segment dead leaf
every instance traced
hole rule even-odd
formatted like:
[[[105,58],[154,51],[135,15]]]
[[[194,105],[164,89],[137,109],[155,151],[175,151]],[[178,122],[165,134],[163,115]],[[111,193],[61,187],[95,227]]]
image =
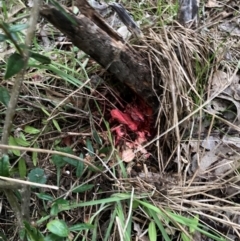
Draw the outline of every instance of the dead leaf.
[[[215,137],[211,136],[209,136],[209,137],[203,140],[201,146],[205,148],[207,150],[212,150],[216,147],[219,142],[219,139]]]
[[[191,166],[191,170],[194,174],[197,170],[199,176],[203,177],[209,174],[216,176],[220,176],[224,174],[228,171],[232,169],[236,162],[238,162],[240,155],[238,154],[239,150],[240,149],[236,147],[235,152],[229,153],[229,145],[227,145],[223,142],[220,142],[220,138],[219,137],[219,142],[217,146],[213,149],[209,151],[205,151],[201,153],[197,153],[192,157]]]
[[[135,157],[135,155],[132,149],[127,149],[123,151],[122,154],[122,160],[127,163],[131,162]]]
[[[229,144],[234,146],[240,148],[240,139],[239,137],[229,136],[225,136],[223,137],[223,141],[225,144]]]
[[[224,21],[223,23],[219,25],[219,30],[229,33],[232,36],[240,36],[240,30],[239,23],[236,22],[238,21]]]
[[[222,7],[219,3],[219,1],[214,0],[210,0],[204,5],[208,8],[211,8]]]
[[[141,229],[139,224],[135,222],[133,222],[134,226],[133,225],[134,230],[137,234],[138,240],[141,241],[149,241],[149,238],[145,235],[144,234],[143,230]]]

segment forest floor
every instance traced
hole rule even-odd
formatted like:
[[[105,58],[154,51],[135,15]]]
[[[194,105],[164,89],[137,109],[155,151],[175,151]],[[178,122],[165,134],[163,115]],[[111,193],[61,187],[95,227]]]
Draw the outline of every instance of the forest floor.
[[[238,1],[219,1],[211,0],[200,2],[198,27],[194,29],[185,28],[177,24],[178,5],[175,0],[141,1],[121,1],[138,24],[144,35],[142,40],[136,41],[126,29],[107,3],[90,2],[113,28],[126,37],[126,41],[139,51],[149,55],[149,63],[155,66],[161,75],[161,82],[158,87],[164,91],[158,96],[160,109],[150,116],[152,111],[141,102],[137,96],[119,82],[89,56],[73,45],[71,41],[43,18],[39,18],[34,39],[32,43],[32,51],[49,58],[52,63],[44,64],[45,59],[30,58],[21,89],[9,139],[8,157],[10,165],[9,177],[13,178],[19,185],[18,180],[26,180],[40,184],[39,186],[17,187],[13,189],[23,213],[27,218],[24,224],[24,233],[17,227],[17,218],[3,192],[0,195],[0,240],[18,240],[26,234],[29,240],[99,240],[128,241],[181,240],[185,241],[240,240],[240,176],[239,172],[240,162],[240,80],[240,9]],[[16,29],[12,31],[18,46],[24,43],[27,23],[33,1],[10,0],[6,3],[0,1],[1,20]],[[16,52],[16,45],[8,40],[0,39],[0,136],[2,136],[9,97],[14,86],[15,76],[5,80],[9,56]],[[78,11],[70,1],[59,1],[63,7],[71,9],[77,17]],[[0,165],[1,177],[3,172]]]

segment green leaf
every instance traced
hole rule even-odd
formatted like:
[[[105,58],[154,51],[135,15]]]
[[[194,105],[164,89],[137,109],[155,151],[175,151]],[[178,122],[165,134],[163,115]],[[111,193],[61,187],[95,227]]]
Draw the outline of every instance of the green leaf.
[[[93,131],[93,137],[97,144],[98,143],[100,145],[102,145],[102,140],[95,129]]]
[[[150,241],[156,241],[157,239],[157,235],[156,226],[154,221],[152,221],[149,223],[148,232],[148,233]]]
[[[52,233],[60,237],[68,237],[69,233],[69,230],[67,224],[62,220],[54,220],[50,221],[47,225],[47,229]]]
[[[41,184],[45,184],[47,180],[47,179],[45,175],[44,170],[40,168],[34,168],[36,169],[32,169],[28,175],[28,177],[29,181]],[[35,188],[34,186],[33,188]]]
[[[17,53],[13,53],[8,59],[7,63],[6,72],[4,78],[7,79],[11,78],[13,76],[18,73],[23,69],[25,64],[24,61],[23,57],[19,54]]]
[[[112,148],[111,146],[107,146],[105,147],[104,147],[99,150],[99,154],[103,154],[108,155],[110,152],[111,154]]]
[[[193,239],[191,239],[183,232],[182,231],[181,236],[182,241],[190,241]]]
[[[95,155],[94,154],[94,151],[91,140],[87,138],[86,143],[86,148],[87,148],[90,155],[91,156]]]
[[[138,208],[139,207],[139,203],[138,202],[134,200],[132,206],[133,211],[134,210]]]
[[[192,226],[189,227],[189,230],[192,235],[196,230],[197,227],[199,223],[199,217],[197,214],[192,220]]]
[[[58,167],[62,167],[63,166],[67,163],[71,164],[71,165],[75,166],[77,165],[77,161],[71,158],[55,154],[52,156],[52,160],[54,164]],[[60,148],[57,150],[64,153],[73,154],[73,152],[71,148],[70,147],[66,147],[64,148]]]
[[[54,199],[51,195],[44,193],[36,193],[36,195],[39,199],[47,201],[53,201]]]
[[[43,55],[30,51],[30,57],[33,58],[43,64],[49,64],[51,63],[51,59]]]
[[[69,205],[69,201],[62,198],[60,198],[56,200],[55,203],[59,205]]]
[[[0,160],[0,176],[10,177],[9,176],[9,170],[10,166],[9,159],[8,155],[6,155],[4,154]]]
[[[19,24],[15,25],[9,26],[9,31],[12,32],[19,32],[23,30],[28,28],[29,24]]]
[[[36,134],[40,133],[40,130],[30,126],[25,126],[24,128],[24,132],[30,134]]]
[[[63,156],[54,154],[53,156],[52,154],[52,158],[51,158],[53,163],[54,163],[55,166],[59,168],[64,166],[66,163],[63,159]]]
[[[59,132],[61,132],[61,129],[58,123],[54,118],[53,120],[52,120],[54,125]]]
[[[5,88],[4,87],[0,87],[0,102],[2,102],[7,108],[10,99],[10,95],[8,90]]]
[[[19,174],[21,178],[25,178],[27,174],[26,162],[24,162],[26,161],[22,158],[21,157],[18,163]]]
[[[10,136],[9,139],[9,145],[14,146],[18,146],[17,142],[16,142],[14,137],[12,136]],[[10,150],[12,151],[14,155],[19,156],[21,155],[20,150]]]
[[[72,76],[73,75],[68,74],[64,71],[60,70],[61,64],[60,66],[54,66],[53,64],[45,65],[38,64],[38,65],[35,64],[30,61],[29,64],[30,67],[51,71],[55,74],[60,78],[61,78],[69,83],[73,84],[74,86],[78,87],[83,84],[79,79]],[[54,64],[56,65],[56,63]]]
[[[92,184],[86,184],[79,187],[75,188],[74,188],[72,192],[75,193],[80,193],[84,192],[93,188],[95,186]]]
[[[21,146],[26,147],[30,146],[30,143],[22,138],[16,138],[18,137],[14,138],[18,146]]]
[[[47,235],[44,239],[44,241],[66,241],[66,239],[65,238],[61,238],[58,236],[54,234],[51,234]]]
[[[70,227],[69,226],[69,231],[73,232],[73,231],[77,232],[75,231],[87,230],[95,228],[93,227],[95,226],[90,224],[84,223],[80,223],[82,224],[76,224]]]
[[[19,232],[19,239],[22,240],[26,239],[26,229],[24,227],[20,229]]]
[[[37,164],[38,157],[38,153],[36,152],[32,152],[32,157],[33,165],[36,166]],[[34,145],[34,148],[38,148],[38,144],[36,142]]]
[[[2,42],[8,39],[8,37],[6,35],[2,34],[0,34],[0,42]]]
[[[82,176],[84,168],[84,163],[80,161],[78,161],[77,166],[76,172],[76,176],[79,178]],[[80,158],[82,158],[83,160],[83,155],[81,153]]]
[[[40,231],[35,228],[36,227],[31,226],[28,222],[24,221],[24,225],[27,235],[29,241],[44,241],[44,238]]]
[[[43,106],[41,109],[47,116],[51,116],[50,115],[46,109],[45,110]]]
[[[3,241],[8,241],[7,237],[6,237],[2,231],[0,231],[0,240]]]
[[[153,218],[155,223],[156,223],[157,226],[161,233],[163,238],[164,238],[165,241],[171,241],[171,240],[166,231],[162,223],[157,215],[157,213],[160,213],[157,211],[155,212],[154,210],[150,209],[148,209],[148,211]],[[138,201],[142,204],[147,204],[147,202],[143,202],[139,200]],[[154,207],[153,206],[153,205],[150,204],[150,206]],[[160,211],[158,208],[156,209]],[[147,207],[147,206],[149,205],[144,206]]]
[[[50,214],[52,217],[58,216],[57,215],[59,212],[59,208],[58,204],[54,203],[51,207]]]

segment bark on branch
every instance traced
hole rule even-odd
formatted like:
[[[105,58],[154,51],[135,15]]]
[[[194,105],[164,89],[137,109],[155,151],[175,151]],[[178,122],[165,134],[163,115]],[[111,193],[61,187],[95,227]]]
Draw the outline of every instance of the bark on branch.
[[[147,60],[140,56],[140,54],[128,44],[124,42],[122,38],[107,24],[87,2],[86,0],[78,0],[77,4],[82,14],[77,18],[73,15],[64,13],[52,6],[48,5],[43,6],[40,12],[41,15],[50,22],[70,39],[77,47],[85,52],[101,65],[109,72],[113,74],[117,79],[131,88],[136,93],[143,98],[147,104],[154,109],[158,108],[159,103],[152,89],[152,77],[150,68]]]

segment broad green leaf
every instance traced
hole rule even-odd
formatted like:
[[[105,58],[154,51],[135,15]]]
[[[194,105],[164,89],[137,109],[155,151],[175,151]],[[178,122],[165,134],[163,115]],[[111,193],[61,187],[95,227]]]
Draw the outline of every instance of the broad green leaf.
[[[63,157],[63,159],[65,162],[66,163],[67,163],[75,167],[77,166],[78,162],[76,159],[74,159],[67,157]]]
[[[75,193],[80,193],[84,192],[93,188],[95,186],[92,184],[86,184],[79,187],[75,188],[74,188],[72,192]]]
[[[50,215],[53,217],[57,216],[57,215],[59,212],[59,207],[55,202],[51,207],[50,211]]]
[[[63,156],[63,160],[67,163],[75,167],[77,166],[78,162],[77,160],[72,158]],[[75,154],[74,153],[70,147],[64,147],[66,148],[62,148],[58,150],[61,151],[65,153],[71,154]]]
[[[40,199],[47,201],[53,201],[54,199],[51,195],[44,193],[36,193],[36,196]]]
[[[4,87],[0,87],[0,102],[2,102],[7,108],[10,99],[10,95],[8,90],[5,88]]]
[[[9,176],[9,170],[10,166],[9,159],[8,155],[6,155],[4,154],[0,160],[0,176],[10,177]]]
[[[0,42],[2,42],[8,39],[8,37],[6,35],[2,34],[0,34]]]
[[[47,225],[47,229],[52,233],[60,237],[68,237],[69,233],[69,230],[67,224],[62,220],[54,220],[50,221]]]
[[[6,70],[4,78],[7,79],[11,78],[13,76],[18,73],[23,69],[25,64],[23,58],[20,54],[16,53],[13,53],[8,59],[7,63]]]
[[[44,238],[40,231],[35,228],[36,227],[31,226],[28,222],[24,221],[24,226],[27,234],[28,240],[33,241],[44,241]]]
[[[62,205],[66,205],[65,206],[69,205],[69,201],[68,201],[64,199],[60,198],[61,199],[57,199],[56,202],[55,200],[51,207],[50,214],[52,216],[57,216],[57,215],[60,211],[60,207],[62,207]]]
[[[61,238],[58,236],[54,234],[51,234],[47,235],[44,239],[44,241],[66,241],[66,239],[65,238]]]
[[[25,160],[22,158],[21,157],[18,163],[19,174],[21,178],[25,178],[27,174],[27,169]]]
[[[27,141],[21,138],[16,137],[14,138],[17,144],[17,145],[21,146],[26,147],[30,146],[30,143]]]
[[[156,226],[154,221],[152,221],[149,223],[148,232],[148,233],[150,241],[156,241],[157,239],[157,235]]]
[[[10,136],[9,139],[9,145],[14,146],[18,146],[17,142],[16,142],[14,137]],[[10,150],[15,154],[13,155],[20,156],[21,155],[20,150]]]
[[[64,166],[66,163],[63,159],[63,156],[54,154],[51,159],[55,166],[59,168]]]
[[[30,134],[36,134],[40,133],[40,130],[30,126],[25,126],[24,128],[24,132]]]
[[[49,64],[51,63],[51,59],[43,55],[30,51],[30,57],[33,58],[43,64]]]
[[[25,141],[26,141],[26,138],[23,132],[19,132],[18,135],[19,133],[19,137]]]
[[[71,165],[75,166],[77,165],[77,161],[71,158],[60,155],[53,154],[55,155],[52,156],[52,160],[54,164],[58,167],[62,167],[63,166],[67,163],[71,164]],[[69,147],[64,147],[66,148],[62,148],[56,149],[59,151],[64,153],[73,154],[73,152],[71,148]]]
[[[28,175],[28,177],[29,181],[41,184],[45,184],[47,180],[47,179],[45,175],[44,170],[40,168],[34,168],[36,169],[32,169]],[[35,188],[34,186],[33,188]]]

